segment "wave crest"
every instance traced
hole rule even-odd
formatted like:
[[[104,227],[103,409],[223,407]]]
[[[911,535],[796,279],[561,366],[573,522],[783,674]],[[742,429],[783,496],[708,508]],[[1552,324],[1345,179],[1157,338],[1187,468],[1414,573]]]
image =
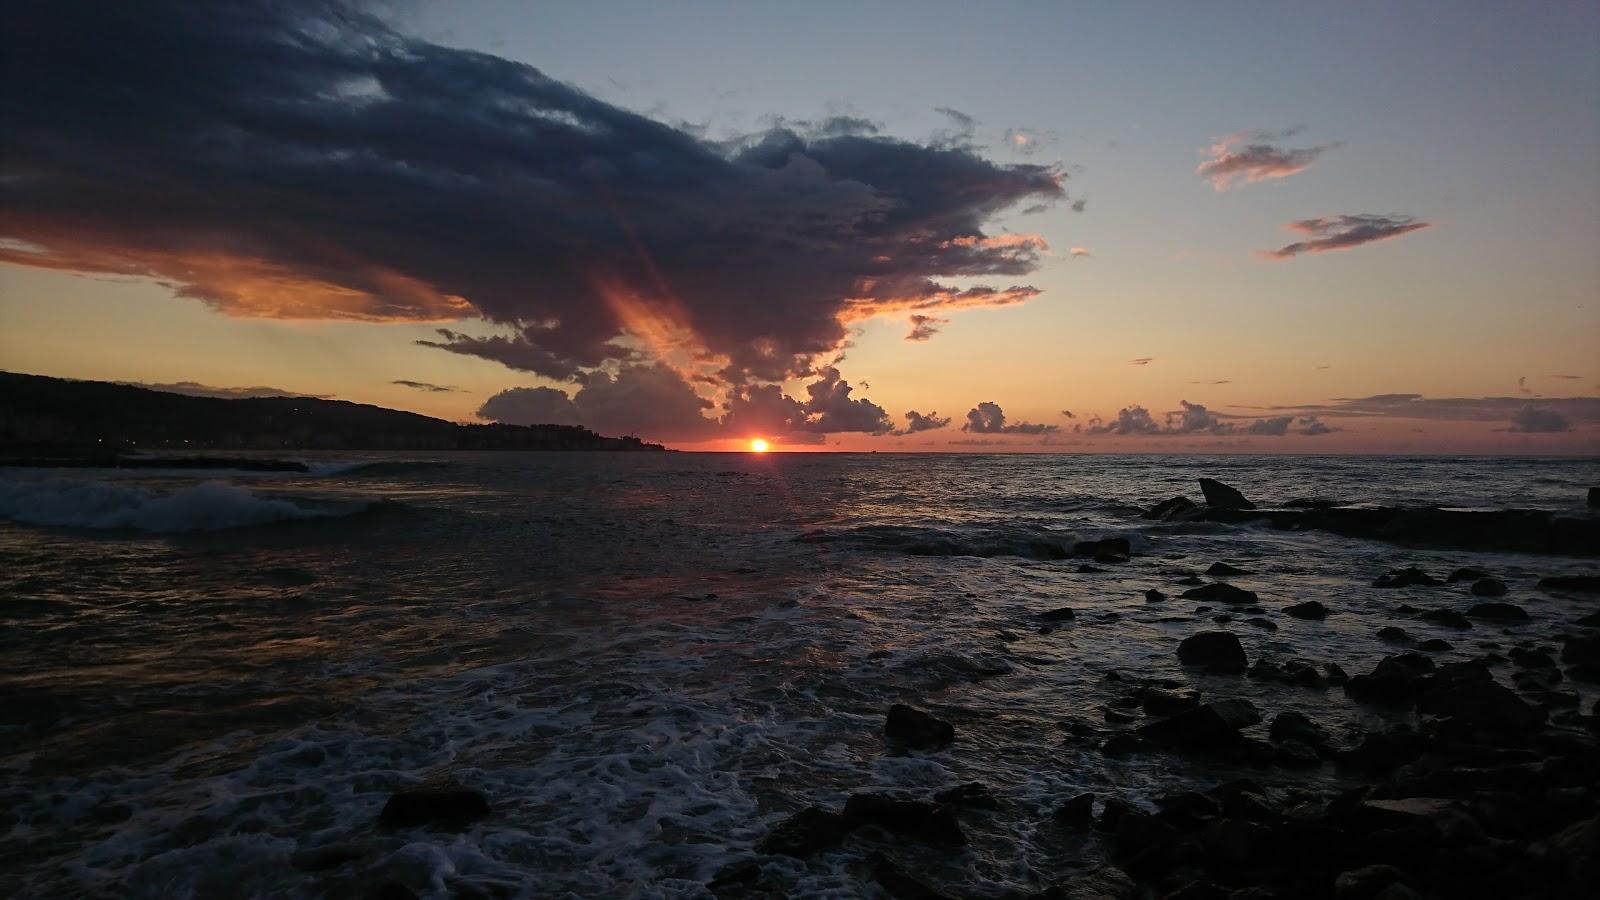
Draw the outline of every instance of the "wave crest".
[[[93,481],[58,479],[0,484],[0,518],[36,525],[100,529],[128,529],[160,533],[215,530],[345,515],[349,512],[309,508],[287,500],[259,497],[244,488],[220,482],[206,482],[163,493],[142,487]]]

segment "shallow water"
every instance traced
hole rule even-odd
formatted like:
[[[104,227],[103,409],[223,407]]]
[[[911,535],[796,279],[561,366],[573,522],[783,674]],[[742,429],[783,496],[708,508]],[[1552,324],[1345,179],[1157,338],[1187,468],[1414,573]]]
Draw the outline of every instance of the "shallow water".
[[[1138,511],[1214,475],[1266,503],[1315,496],[1356,503],[1582,511],[1584,489],[1600,481],[1595,459],[595,454],[342,455],[313,457],[312,474],[0,471],[0,878],[27,896],[355,896],[388,879],[428,896],[695,896],[719,869],[747,858],[772,824],[805,805],[839,806],[852,791],[875,789],[917,797],[973,779],[990,785],[1005,809],[964,820],[973,845],[960,854],[884,844],[919,877],[968,895],[1031,891],[1098,860],[1096,843],[1050,824],[1053,806],[1086,790],[1134,799],[1241,775],[1316,788],[1339,785],[1338,772],[1235,771],[1158,754],[1111,760],[1069,726],[1075,719],[1109,731],[1104,712],[1130,689],[1107,672],[1182,680],[1212,697],[1249,696],[1267,715],[1298,708],[1344,735],[1386,719],[1339,693],[1184,671],[1172,653],[1182,636],[1219,625],[1178,596],[1174,573],[1225,560],[1255,573],[1227,580],[1259,592],[1273,630],[1232,620],[1250,655],[1336,661],[1354,675],[1395,650],[1373,636],[1389,623],[1455,645],[1441,660],[1550,637],[1598,602],[1535,589],[1539,575],[1597,571],[1594,559],[1418,550],[1321,534],[1145,522]],[[1454,631],[1396,613],[1395,605],[1470,607],[1466,585],[1398,590],[1373,589],[1372,578],[1401,565],[1486,568],[1506,581],[1532,621]],[[485,792],[495,813],[460,833],[378,832],[375,817],[393,789],[447,778]],[[877,843],[857,835],[837,854],[766,862],[768,885],[787,894],[854,896],[866,891],[852,868]],[[883,711],[895,701],[912,702],[956,723],[958,742],[944,753],[893,755],[882,742]],[[1131,538],[1136,557],[1084,575],[1055,548],[1112,534]],[[291,866],[293,852],[349,841],[364,845],[364,859],[315,874]],[[1285,617],[1280,607],[1313,598],[1335,610],[1323,623]],[[1041,634],[1037,612],[1075,607],[1077,621]],[[1145,603],[1150,586],[1173,598]]]

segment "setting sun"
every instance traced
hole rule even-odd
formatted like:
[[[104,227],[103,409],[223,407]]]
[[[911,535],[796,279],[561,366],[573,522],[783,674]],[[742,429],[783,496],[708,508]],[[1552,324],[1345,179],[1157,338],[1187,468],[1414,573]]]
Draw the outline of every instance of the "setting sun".
[[[769,444],[765,439],[759,438],[755,438],[750,441],[750,450],[755,453],[766,453],[769,449]]]

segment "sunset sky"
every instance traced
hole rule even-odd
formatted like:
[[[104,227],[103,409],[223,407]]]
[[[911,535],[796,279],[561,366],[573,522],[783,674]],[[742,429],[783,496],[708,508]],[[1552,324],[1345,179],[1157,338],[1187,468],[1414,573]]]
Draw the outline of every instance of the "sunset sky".
[[[1225,12],[1192,4],[527,4],[508,0],[357,7],[311,0],[281,4],[20,4],[0,39],[0,370],[242,393],[257,388],[374,403],[462,421],[567,422],[692,448],[738,448],[760,435],[782,449],[1597,453],[1600,442],[1600,3],[1227,4]]]

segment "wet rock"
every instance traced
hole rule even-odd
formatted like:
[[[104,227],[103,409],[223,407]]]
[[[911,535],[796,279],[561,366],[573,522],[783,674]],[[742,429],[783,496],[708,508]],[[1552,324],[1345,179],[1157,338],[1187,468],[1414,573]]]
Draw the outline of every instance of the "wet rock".
[[[1291,617],[1308,620],[1320,620],[1325,618],[1329,611],[1325,605],[1315,600],[1311,600],[1285,607],[1283,611]]]
[[[1206,570],[1205,574],[1212,577],[1222,577],[1252,574],[1248,571],[1224,562],[1215,562]]]
[[[972,809],[997,810],[1001,807],[999,802],[986,785],[979,782],[970,782],[935,794],[933,799],[937,804]]]
[[[1440,608],[1420,613],[1419,618],[1442,626],[1465,630],[1473,627],[1467,617],[1455,610],[1447,608]]]
[[[1253,617],[1245,620],[1245,623],[1265,630],[1274,631],[1278,630],[1278,625],[1269,619],[1262,617]]]
[[[1600,627],[1600,611],[1581,617],[1575,621],[1575,624],[1586,627]]]
[[[1473,582],[1470,591],[1474,596],[1487,597],[1501,597],[1507,593],[1507,587],[1503,581],[1492,577],[1484,577]]]
[[[1568,576],[1548,576],[1540,579],[1537,585],[1540,589],[1567,591],[1587,593],[1600,593],[1600,575],[1570,575]]]
[[[1261,722],[1260,713],[1251,702],[1241,699],[1229,699],[1201,705],[1166,719],[1143,726],[1138,731],[1142,737],[1162,747],[1190,751],[1215,751],[1236,745],[1240,740],[1239,730]]]
[[[1111,866],[1103,866],[1084,874],[1071,877],[1053,885],[1041,895],[1041,900],[1134,900],[1140,896],[1140,890],[1133,880],[1122,870]]]
[[[843,816],[852,823],[873,825],[894,834],[911,838],[935,846],[951,847],[964,846],[966,838],[955,817],[946,807],[923,801],[896,799],[880,793],[856,793],[847,800]]]
[[[1073,621],[1076,617],[1075,610],[1068,607],[1063,607],[1043,612],[1038,614],[1038,618],[1044,621],[1052,622]]]
[[[1239,510],[1256,510],[1255,504],[1245,498],[1243,494],[1236,489],[1221,482],[1210,478],[1199,478],[1199,484],[1207,505],[1216,509]]]
[[[1573,665],[1600,665],[1600,636],[1568,636],[1563,638],[1563,645],[1561,657],[1563,663]]]
[[[1158,503],[1143,515],[1145,519],[1170,520],[1180,517],[1197,509],[1197,505],[1186,497],[1178,496]]]
[[[1370,674],[1354,676],[1344,686],[1345,693],[1353,699],[1363,702],[1403,708],[1410,707],[1415,703],[1418,687],[1417,682],[1419,677],[1433,668],[1431,659],[1412,653],[1406,653],[1383,659]]]
[[[1148,751],[1152,745],[1147,741],[1131,733],[1122,733],[1111,737],[1101,746],[1101,752],[1106,756],[1116,758],[1124,757]]]
[[[1304,714],[1296,711],[1285,711],[1275,716],[1269,727],[1269,736],[1276,741],[1298,741],[1314,748],[1324,748],[1329,746],[1329,737],[1326,731]]]
[[[770,832],[760,845],[763,852],[782,854],[798,858],[805,858],[817,852],[839,846],[852,824],[842,815],[816,807],[807,807],[781,823]]]
[[[1313,747],[1300,741],[1287,740],[1275,743],[1273,760],[1276,765],[1286,768],[1296,768],[1307,769],[1320,767],[1323,762],[1322,755]]]
[[[1107,723],[1115,725],[1127,724],[1135,721],[1136,717],[1131,714],[1108,708],[1104,712],[1104,716]]]
[[[1075,571],[1080,574],[1089,574],[1104,573],[1106,570],[1092,565],[1084,564],[1078,566]]]
[[[1416,649],[1432,653],[1447,652],[1452,649],[1452,645],[1448,642],[1441,639],[1434,638],[1423,641],[1416,645]]]
[[[1519,735],[1544,723],[1546,714],[1529,704],[1510,689],[1498,683],[1480,661],[1447,664],[1417,683],[1416,704],[1419,711],[1432,715],[1449,717],[1455,724],[1476,734],[1488,733],[1503,736]]]
[[[1520,607],[1509,603],[1498,603],[1492,602],[1475,604],[1465,614],[1470,618],[1475,618],[1502,621],[1526,621],[1529,617],[1527,612]]]
[[[1415,567],[1409,567],[1393,570],[1375,580],[1372,586],[1382,588],[1402,588],[1418,586],[1436,586],[1442,583],[1438,579]]]
[[[1086,827],[1093,822],[1093,805],[1096,798],[1094,794],[1086,793],[1072,798],[1062,803],[1053,811],[1052,818],[1058,824],[1070,827]]]
[[[885,735],[892,742],[912,749],[923,750],[936,750],[947,746],[954,741],[955,731],[952,725],[925,712],[903,704],[894,704],[890,709],[885,722]]]
[[[1455,569],[1446,579],[1447,583],[1472,582],[1489,577],[1488,573],[1478,569],[1467,567]]]
[[[1219,602],[1242,605],[1256,604],[1260,601],[1257,593],[1222,582],[1216,582],[1191,589],[1182,593],[1181,598],[1201,602]]]
[[[1592,509],[1600,509],[1600,487],[1590,487],[1587,492],[1586,502],[1588,507]]]
[[[1166,595],[1160,591],[1152,588],[1145,591],[1144,596],[1145,602],[1149,603],[1162,602],[1168,599]]]
[[[706,885],[707,890],[714,893],[737,886],[753,884],[759,880],[762,870],[758,863],[751,861],[746,861],[728,866],[718,872]]]
[[[290,858],[290,864],[297,870],[307,872],[320,872],[336,868],[346,863],[360,860],[373,855],[376,851],[375,847],[356,843],[336,843],[295,851]]]
[[[1403,629],[1396,626],[1387,626],[1380,629],[1377,633],[1377,637],[1384,642],[1408,646],[1415,643],[1414,639]]]
[[[421,788],[397,792],[388,799],[379,816],[379,824],[386,828],[407,828],[427,826],[447,830],[456,830],[490,814],[491,808],[486,798],[479,792],[457,788]]]
[[[1426,746],[1426,740],[1411,728],[1403,726],[1390,731],[1368,734],[1357,747],[1334,754],[1340,766],[1367,772],[1387,772],[1413,761],[1421,756]]]
[[[379,884],[371,891],[365,895],[366,900],[419,900],[418,895],[408,887],[396,881],[386,881]]]
[[[1324,664],[1323,669],[1324,675],[1329,684],[1334,685],[1343,685],[1347,683],[1350,678],[1343,668],[1336,663],[1331,662]]]
[[[1557,661],[1548,653],[1541,649],[1535,648],[1515,649],[1510,652],[1509,657],[1517,666],[1528,668],[1554,668]]]
[[[881,853],[874,853],[868,860],[870,876],[889,896],[901,900],[949,900],[949,895],[940,892],[911,876]]]
[[[1379,864],[1343,872],[1336,877],[1334,884],[1334,894],[1337,900],[1373,900],[1385,889],[1394,884],[1403,884],[1405,877],[1404,872],[1395,866]]]
[[[1090,541],[1084,541],[1075,543],[1072,549],[1072,555],[1082,557],[1099,557],[1104,556],[1125,558],[1131,555],[1131,544],[1127,538],[1116,537]]]
[[[1190,575],[1177,580],[1176,583],[1184,586],[1201,585],[1205,583],[1203,580],[1196,576]]]
[[[1144,713],[1153,716],[1170,716],[1198,706],[1200,702],[1200,694],[1195,691],[1179,691],[1160,689],[1152,689],[1142,693],[1141,702]]]
[[[1227,631],[1208,631],[1195,634],[1182,640],[1177,649],[1177,656],[1183,664],[1202,666],[1214,672],[1232,674],[1243,673],[1249,664],[1246,655],[1237,637]]]

